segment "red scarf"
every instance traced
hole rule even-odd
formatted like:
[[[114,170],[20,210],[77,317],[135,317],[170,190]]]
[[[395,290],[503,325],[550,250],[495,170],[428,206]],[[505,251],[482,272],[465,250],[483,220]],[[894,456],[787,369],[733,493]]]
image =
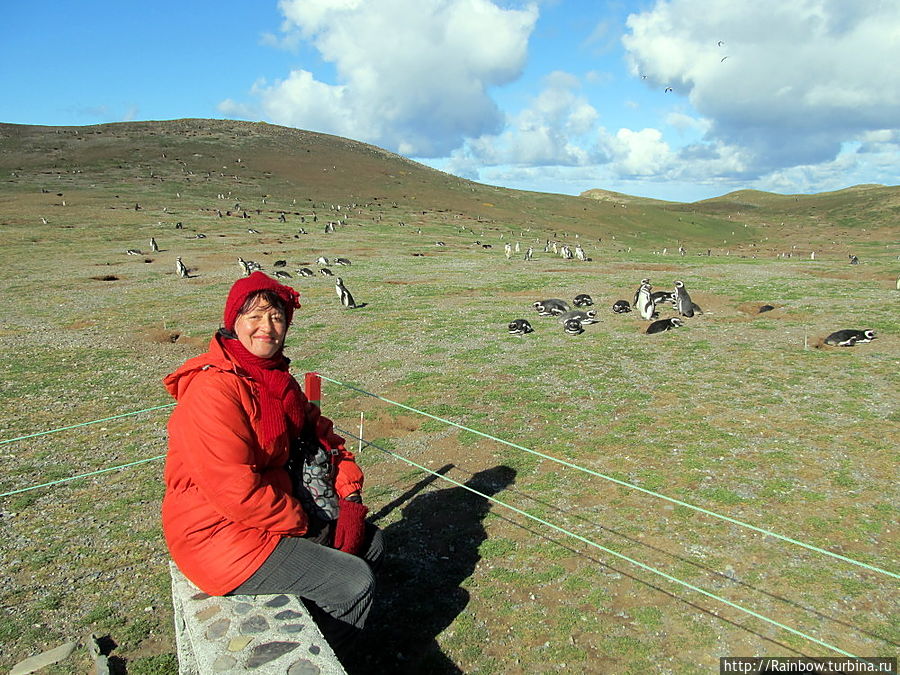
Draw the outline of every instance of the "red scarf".
[[[293,438],[298,435],[304,421],[306,400],[298,383],[288,371],[289,361],[280,350],[271,358],[260,358],[250,353],[238,339],[223,338],[222,343],[229,355],[258,383],[259,401],[261,412],[260,432],[258,440],[262,448],[268,447],[275,439],[288,430]]]

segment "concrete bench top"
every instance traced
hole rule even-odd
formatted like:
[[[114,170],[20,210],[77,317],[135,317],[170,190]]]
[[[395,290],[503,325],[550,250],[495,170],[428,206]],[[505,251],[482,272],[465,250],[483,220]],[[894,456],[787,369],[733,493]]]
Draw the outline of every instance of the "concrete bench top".
[[[295,595],[230,596],[222,597],[207,595],[187,580],[174,563],[170,561],[170,569],[180,675],[207,675],[219,673],[245,673],[303,675],[345,675],[345,671],[303,604]]]

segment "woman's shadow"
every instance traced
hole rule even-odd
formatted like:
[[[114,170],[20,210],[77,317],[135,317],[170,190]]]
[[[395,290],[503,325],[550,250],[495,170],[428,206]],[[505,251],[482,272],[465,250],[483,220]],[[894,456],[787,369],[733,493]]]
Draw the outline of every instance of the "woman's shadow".
[[[472,574],[480,558],[479,547],[487,537],[482,522],[492,506],[490,501],[471,490],[491,497],[511,485],[516,477],[516,471],[504,465],[474,473],[463,487],[452,487],[418,495],[402,509],[403,518],[384,529],[386,556],[377,577],[376,599],[365,629],[344,664],[348,673],[462,673],[460,669],[442,653],[435,639],[464,609],[469,601],[469,594],[460,584]]]

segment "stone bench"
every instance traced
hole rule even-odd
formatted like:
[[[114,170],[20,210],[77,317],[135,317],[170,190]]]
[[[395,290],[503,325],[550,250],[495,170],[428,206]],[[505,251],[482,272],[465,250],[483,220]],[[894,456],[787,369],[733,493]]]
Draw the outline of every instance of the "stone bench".
[[[249,673],[291,675],[345,675],[345,671],[303,604],[297,597],[288,595],[234,596],[223,597],[209,596],[188,581],[174,563],[170,561],[175,627],[180,675],[207,675],[219,673]]]

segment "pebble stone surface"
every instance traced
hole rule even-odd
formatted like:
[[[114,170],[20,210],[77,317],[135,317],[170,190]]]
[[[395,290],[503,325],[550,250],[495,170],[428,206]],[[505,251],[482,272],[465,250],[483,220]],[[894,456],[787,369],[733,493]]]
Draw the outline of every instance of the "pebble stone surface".
[[[224,597],[210,596],[198,589],[170,562],[176,638],[178,647],[179,671],[181,675],[229,673],[243,673],[303,675],[345,675],[345,671],[303,605],[296,597],[287,595],[233,596]]]

